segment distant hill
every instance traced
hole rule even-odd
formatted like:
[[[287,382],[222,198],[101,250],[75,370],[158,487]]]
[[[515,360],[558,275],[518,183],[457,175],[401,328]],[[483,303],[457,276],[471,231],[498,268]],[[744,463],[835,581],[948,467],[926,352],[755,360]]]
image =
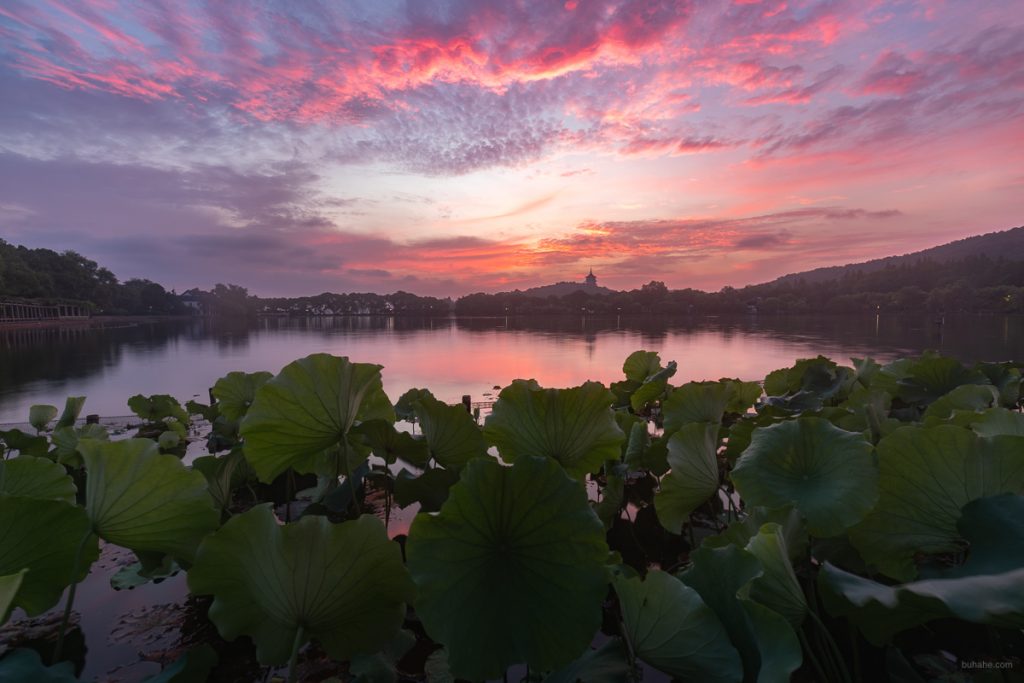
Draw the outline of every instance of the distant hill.
[[[903,255],[886,257],[865,262],[838,266],[825,267],[803,272],[783,276],[767,284],[783,284],[792,283],[801,279],[808,283],[815,283],[838,279],[845,275],[857,273],[868,273],[882,270],[889,266],[910,265],[919,261],[928,260],[939,263],[954,261],[974,256],[986,256],[993,259],[1006,258],[1016,260],[1024,259],[1024,226],[1007,230],[966,238],[935,247]]]
[[[533,297],[545,298],[551,296],[560,298],[571,294],[575,292],[580,291],[590,295],[606,295],[614,293],[615,290],[600,286],[583,283],[560,282],[554,284],[531,288],[523,291],[522,294]]]

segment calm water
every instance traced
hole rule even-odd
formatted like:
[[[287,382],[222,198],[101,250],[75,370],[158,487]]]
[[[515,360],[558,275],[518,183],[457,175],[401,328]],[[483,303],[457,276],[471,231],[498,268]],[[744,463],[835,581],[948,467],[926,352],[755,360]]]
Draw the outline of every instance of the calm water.
[[[678,381],[726,377],[757,379],[800,358],[823,354],[845,363],[852,356],[871,356],[883,360],[935,348],[966,361],[1024,359],[1024,319],[1017,317],[976,317],[946,320],[941,326],[928,317],[788,317],[751,316],[734,318],[509,318],[463,319],[356,318],[264,320],[252,324],[197,320],[70,330],[0,330],[0,423],[25,422],[29,406],[39,402],[61,406],[67,395],[87,395],[86,412],[109,416],[128,415],[126,399],[135,394],[170,393],[183,402],[194,397],[206,403],[208,387],[230,370],[277,372],[287,362],[319,351],[383,365],[384,388],[394,401],[409,387],[427,387],[441,398],[453,402],[468,393],[477,401],[490,399],[495,385],[504,386],[516,378],[534,378],[547,387],[571,386],[590,379],[608,383],[622,378],[621,365],[626,356],[637,348],[658,351],[664,361],[679,361]]]

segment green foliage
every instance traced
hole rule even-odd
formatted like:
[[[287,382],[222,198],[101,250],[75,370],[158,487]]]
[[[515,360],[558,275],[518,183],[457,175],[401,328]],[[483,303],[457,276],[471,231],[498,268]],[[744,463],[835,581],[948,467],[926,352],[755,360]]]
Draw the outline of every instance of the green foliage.
[[[501,676],[507,666],[524,661],[533,669],[554,669],[569,663],[587,648],[601,621],[601,605],[608,583],[603,564],[608,554],[602,525],[588,504],[584,490],[550,458],[519,457],[510,469],[484,457],[469,462],[438,515],[418,515],[411,526],[406,549],[409,569],[418,590],[416,609],[429,636],[446,646],[453,675],[474,680]]]
[[[372,654],[385,645],[398,631],[405,614],[405,604],[413,601],[413,586],[402,564],[399,546],[388,539],[381,521],[369,516],[335,525],[323,517],[309,516],[283,527],[265,504],[230,519],[221,529],[204,539],[188,576],[188,586],[195,593],[215,596],[208,615],[227,641],[247,634],[255,643],[259,660],[265,664],[284,664],[294,649],[313,637],[330,656],[344,661],[357,654]]]
[[[879,476],[879,500],[873,510],[851,533],[851,539],[864,559],[892,578],[905,581],[915,578],[918,572],[914,562],[914,556],[961,552],[965,547],[956,527],[963,506],[975,499],[1005,493],[1024,493],[1024,436],[1002,436],[983,438],[962,427],[943,425],[934,428],[904,427],[881,440],[878,446]]]
[[[329,477],[354,468],[349,451],[356,447],[349,439],[349,431],[360,422],[376,419],[394,422],[395,413],[382,387],[379,365],[351,362],[346,358],[322,354],[314,354],[289,364],[275,377],[261,386],[239,430],[245,441],[244,452],[262,482],[269,482],[290,467],[300,472],[316,472]],[[366,456],[354,456],[356,466]]]
[[[98,544],[84,509],[63,501],[0,495],[0,518],[6,521],[0,533],[0,576],[13,574],[28,568],[13,602],[15,606],[23,608],[30,616],[42,613],[57,603],[65,587],[84,578],[90,565],[98,558]]]
[[[218,379],[211,390],[212,394],[217,400],[217,406],[220,414],[231,420],[240,420],[245,416],[255,397],[257,390],[274,376],[268,372],[245,373],[241,372],[230,372],[224,377]]]
[[[74,675],[73,664],[69,662],[61,662],[49,667],[45,666],[35,650],[24,648],[19,648],[3,657],[0,661],[0,683],[24,683],[28,681],[35,683],[79,683],[79,679]]]
[[[655,497],[655,504],[659,520],[664,527],[674,533],[680,533],[691,512],[717,492],[719,484],[719,475],[717,455],[719,426],[717,422],[691,422],[676,431],[668,441],[668,461],[671,471],[661,479],[659,490]]]
[[[23,455],[16,458],[0,461],[0,495],[5,495],[60,500],[71,503],[75,502],[76,487],[71,477],[67,475],[64,467],[44,458]]]
[[[744,451],[732,473],[732,478],[739,492],[749,504],[771,507],[792,504],[806,520],[811,534],[824,537],[837,535],[858,522],[871,510],[878,497],[878,473],[871,446],[861,435],[842,431],[821,418],[802,417],[795,420],[756,430],[749,447]]]
[[[716,614],[706,605],[696,591],[669,574],[659,571],[650,571],[644,579],[619,577],[614,581],[621,608],[626,636],[637,657],[654,667],[677,678],[716,682],[740,681],[742,677],[742,665],[737,653]]]
[[[21,586],[24,576],[28,572],[28,568],[24,568],[11,574],[0,576],[0,625],[6,622],[14,605],[15,598]]]
[[[82,441],[79,445],[87,471],[86,510],[94,530],[103,539],[138,552],[164,553],[190,563],[201,538],[219,525],[219,515],[202,474],[186,468],[177,457],[159,453],[155,442],[143,439],[131,439],[117,442]]]
[[[29,423],[39,432],[46,430],[49,424],[57,417],[58,413],[57,408],[51,405],[32,405],[29,411]]]
[[[421,425],[430,455],[437,463],[446,468],[455,471],[461,470],[471,459],[486,456],[487,446],[482,433],[475,421],[462,405],[449,406],[430,396],[422,396],[413,403],[415,414]]]
[[[615,397],[600,383],[588,382],[578,387],[566,389],[543,389],[534,381],[517,380],[500,392],[499,397],[485,423],[484,433],[489,442],[497,447],[502,458],[509,463],[521,457],[544,456],[558,461],[571,476],[578,478],[597,471],[605,461],[619,459],[624,434],[617,425],[610,407]]]

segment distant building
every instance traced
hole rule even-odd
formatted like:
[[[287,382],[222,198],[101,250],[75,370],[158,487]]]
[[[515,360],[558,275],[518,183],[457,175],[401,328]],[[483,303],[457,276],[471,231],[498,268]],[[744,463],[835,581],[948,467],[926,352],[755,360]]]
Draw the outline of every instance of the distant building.
[[[191,314],[199,316],[204,314],[204,306],[202,300],[190,290],[181,295],[179,299],[184,306],[188,308]]]
[[[585,282],[586,286],[591,287],[597,287],[597,279],[593,272],[591,267],[588,275],[585,278]]]

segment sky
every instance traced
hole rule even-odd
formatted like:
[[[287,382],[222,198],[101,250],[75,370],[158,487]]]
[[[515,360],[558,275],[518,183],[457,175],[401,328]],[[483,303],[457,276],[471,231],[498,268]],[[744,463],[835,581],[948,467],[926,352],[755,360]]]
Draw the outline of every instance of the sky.
[[[368,291],[452,296],[580,280],[592,267],[600,285],[629,290],[652,280],[709,290],[767,281],[786,273],[902,253],[1024,224],[1024,15],[1019,1],[916,1],[431,0],[326,2],[203,0],[0,0],[0,237],[15,244],[81,252],[125,278],[149,278],[176,290],[233,282],[263,296]]]

